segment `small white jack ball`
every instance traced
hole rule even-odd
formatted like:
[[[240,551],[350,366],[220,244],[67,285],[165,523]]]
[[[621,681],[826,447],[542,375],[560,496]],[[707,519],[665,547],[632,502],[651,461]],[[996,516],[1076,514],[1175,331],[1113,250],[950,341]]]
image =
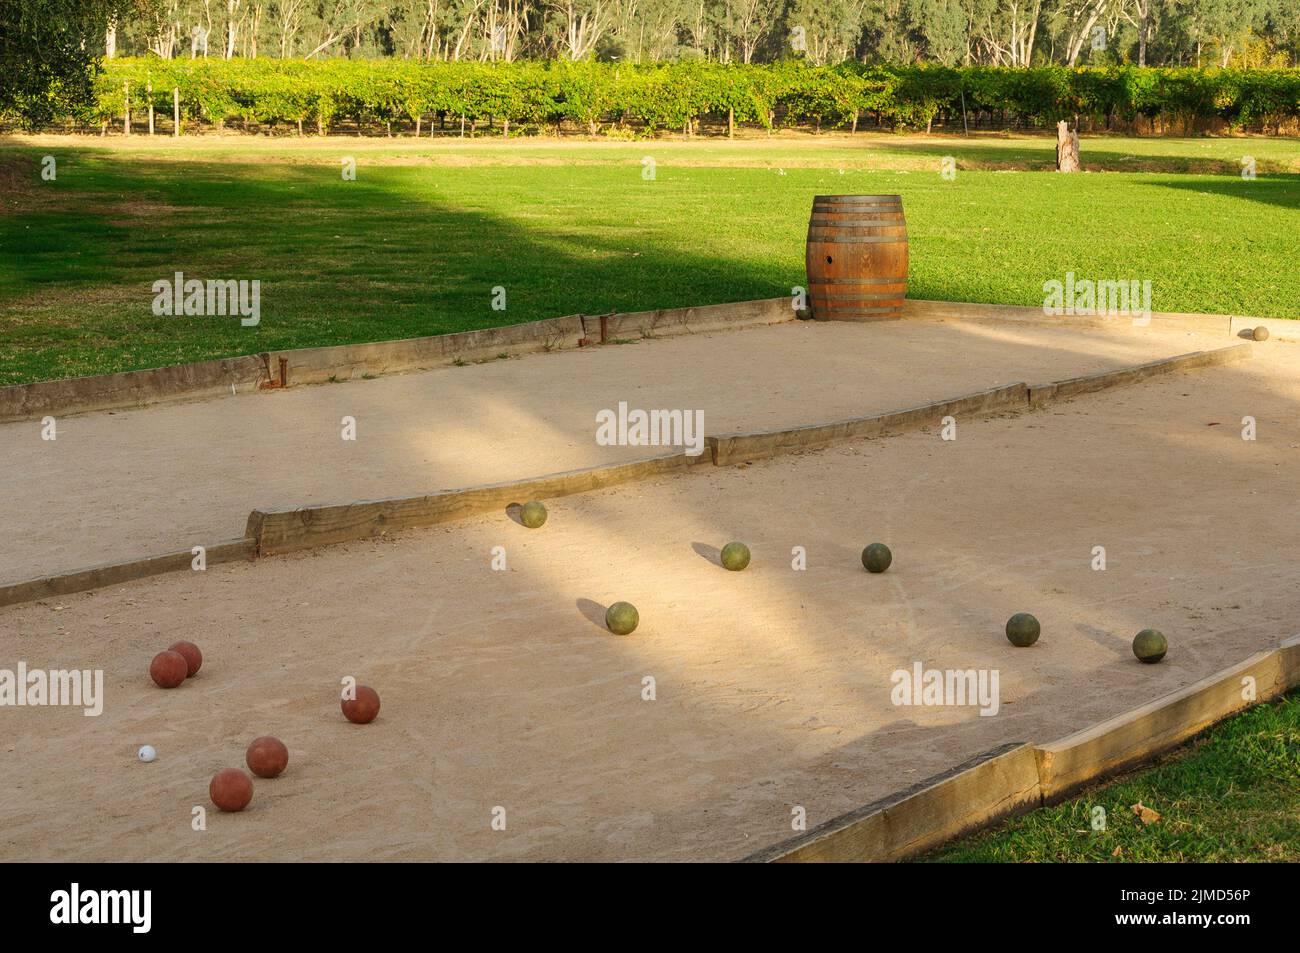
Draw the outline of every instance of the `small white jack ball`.
[[[155,761],[157,754],[155,748],[150,745],[143,745],[138,752],[138,757],[141,762],[148,763]]]

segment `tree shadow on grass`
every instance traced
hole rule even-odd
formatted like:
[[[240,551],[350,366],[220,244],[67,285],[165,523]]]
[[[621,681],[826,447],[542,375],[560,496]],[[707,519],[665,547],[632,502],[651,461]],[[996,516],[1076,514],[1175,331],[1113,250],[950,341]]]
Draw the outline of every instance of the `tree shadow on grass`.
[[[10,244],[0,290],[5,309],[24,312],[26,379],[59,376],[52,348],[82,339],[117,350],[118,361],[80,373],[133,369],[270,350],[404,338],[520,323],[564,314],[646,310],[777,296],[801,280],[802,247],[791,241],[787,258],[725,253],[733,237],[722,229],[707,237],[680,231],[678,205],[696,197],[687,177],[649,184],[622,167],[576,171],[572,188],[554,188],[555,169],[457,170],[388,166],[358,169],[357,181],[344,181],[337,166],[200,162],[188,164],[73,154],[61,171],[60,187],[76,196],[56,212],[33,210],[9,223],[23,238]],[[153,315],[151,285],[180,271],[186,278],[259,280],[262,322],[252,330],[227,317]],[[105,288],[119,289],[111,300],[98,300]]]
[[[1085,138],[1082,144],[1082,158],[1085,169],[1090,172],[1153,173],[1239,176],[1242,168],[1240,156],[1190,155],[1176,148],[1187,140],[1140,139],[1142,146],[1156,145],[1154,152],[1132,148],[1133,139]],[[936,171],[941,158],[954,156],[959,169],[978,170],[1017,169],[1031,171],[1055,171],[1055,134],[1045,133],[1025,141],[1020,135],[1010,141],[990,143],[959,137],[950,137],[929,141],[908,140],[888,143],[884,148],[901,153],[934,157]],[[1258,159],[1260,171],[1281,174],[1295,168],[1294,161],[1261,155]],[[1241,140],[1242,155],[1251,151],[1250,140]],[[1218,145],[1225,140],[1208,140],[1204,145]],[[1268,143],[1289,141],[1269,138]]]
[[[1253,179],[1244,179],[1238,175],[1234,177],[1213,178],[1201,177],[1194,180],[1171,178],[1152,179],[1151,184],[1166,188],[1199,193],[1209,196],[1220,196],[1231,199],[1251,201],[1300,212],[1300,175],[1260,175]],[[1292,223],[1293,229],[1300,234],[1300,223]]]

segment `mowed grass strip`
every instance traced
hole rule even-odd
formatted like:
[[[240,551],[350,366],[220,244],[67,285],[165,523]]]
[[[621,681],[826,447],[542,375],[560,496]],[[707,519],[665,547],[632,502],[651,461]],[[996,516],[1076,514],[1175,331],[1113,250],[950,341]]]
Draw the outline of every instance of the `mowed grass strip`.
[[[1212,728],[1190,745],[1155,766],[1094,789],[1075,799],[1010,820],[996,829],[957,842],[920,859],[926,862],[1198,862],[1300,861],[1300,693],[1293,693],[1276,702],[1259,705]],[[1098,807],[1105,811],[1105,830],[1095,830],[1092,822]],[[1136,804],[1155,812],[1145,822],[1133,808]]]
[[[786,295],[804,283],[803,248],[812,195],[824,193],[901,193],[910,227],[912,297],[1040,306],[1045,281],[1078,278],[1151,280],[1153,309],[1300,317],[1300,271],[1293,266],[1300,207],[1300,176],[1129,172],[1060,176],[1050,172],[1050,141],[890,140],[885,136],[827,141],[608,143],[468,140],[436,143],[254,139],[243,150],[228,137],[179,143],[47,137],[0,142],[0,384],[119,371],[271,350],[436,334],[570,314],[642,310]],[[155,317],[151,285],[179,271],[198,279],[259,279],[262,323],[247,329],[234,317]],[[1201,157],[1197,140],[1104,140],[1106,151],[1171,169]],[[1282,156],[1275,140],[1213,143],[1222,163],[1247,146]],[[1013,157],[1001,171],[962,168],[987,162],[989,152]],[[41,181],[40,160],[49,154],[59,162],[56,181]],[[941,156],[954,155],[959,171],[952,182],[938,175]],[[357,181],[342,180],[344,156],[357,160]],[[506,310],[492,309],[496,287],[506,289]]]

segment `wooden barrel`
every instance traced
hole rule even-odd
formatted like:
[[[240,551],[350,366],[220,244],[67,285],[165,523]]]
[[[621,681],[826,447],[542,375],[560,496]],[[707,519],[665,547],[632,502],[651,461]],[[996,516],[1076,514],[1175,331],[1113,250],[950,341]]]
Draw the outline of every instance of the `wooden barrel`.
[[[900,195],[827,195],[814,198],[807,236],[806,259],[810,311],[815,319],[865,321],[900,318],[906,293],[908,249],[905,219]]]

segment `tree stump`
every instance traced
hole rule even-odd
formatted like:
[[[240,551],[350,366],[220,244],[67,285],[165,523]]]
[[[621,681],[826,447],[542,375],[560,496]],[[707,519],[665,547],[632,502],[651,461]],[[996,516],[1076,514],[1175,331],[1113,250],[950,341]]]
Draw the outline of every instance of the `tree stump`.
[[[1067,121],[1061,120],[1058,124],[1058,135],[1056,169],[1060,172],[1076,172],[1081,171],[1081,166],[1079,154],[1079,137],[1077,129],[1071,131]]]

